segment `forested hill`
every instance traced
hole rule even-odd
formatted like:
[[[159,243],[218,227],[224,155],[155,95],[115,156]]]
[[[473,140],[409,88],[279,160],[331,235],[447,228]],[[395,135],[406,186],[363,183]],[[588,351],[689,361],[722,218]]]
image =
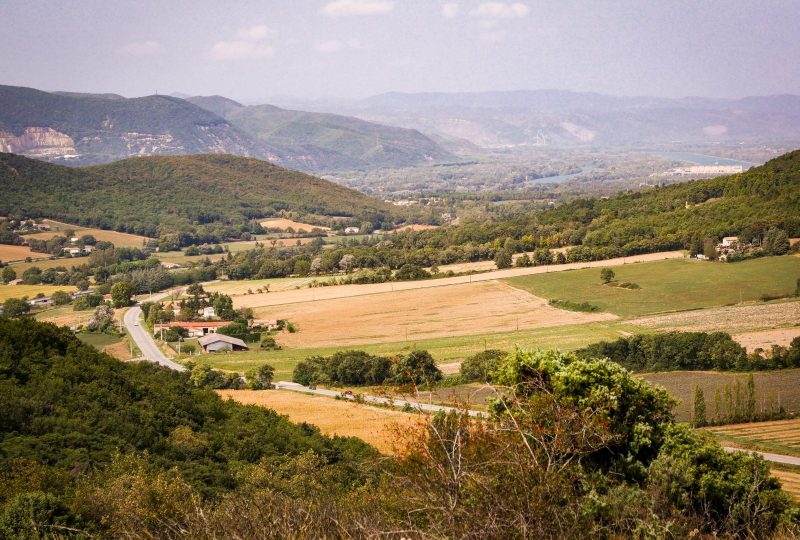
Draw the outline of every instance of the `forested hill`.
[[[782,228],[791,236],[800,236],[800,150],[796,150],[740,174],[677,184],[618,195],[607,199],[580,199],[544,212],[527,213],[514,219],[496,222],[470,222],[459,226],[409,234],[404,245],[443,249],[450,246],[496,242],[502,245],[505,239],[517,240],[517,249],[571,245],[581,245],[595,249],[595,258],[701,246],[706,238],[719,239],[725,236],[742,236],[746,241],[759,240],[770,227]]]
[[[310,175],[285,169],[263,161],[226,155],[204,155],[132,158],[110,164],[81,168],[74,168],[51,164],[12,154],[0,154],[0,214],[19,213],[32,216],[42,216],[82,225],[122,231],[156,237],[173,232],[191,232],[201,236],[233,237],[248,229],[252,219],[273,215],[280,210],[293,211],[300,218],[311,215],[346,216],[359,221],[369,221],[378,226],[393,219],[396,210],[390,205],[357,192]]]

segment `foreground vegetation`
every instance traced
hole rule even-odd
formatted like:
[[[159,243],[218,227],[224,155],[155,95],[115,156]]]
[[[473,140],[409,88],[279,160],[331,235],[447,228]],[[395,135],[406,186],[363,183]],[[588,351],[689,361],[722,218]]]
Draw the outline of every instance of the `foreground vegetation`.
[[[398,456],[376,462],[374,450],[354,439],[325,438],[307,424],[296,426],[271,411],[220,400],[215,394],[193,388],[187,376],[150,365],[119,363],[79,342],[66,331],[33,321],[0,319],[0,405],[11,414],[0,419],[0,530],[3,537],[62,537],[195,538],[366,537],[392,535],[439,537],[684,537],[693,532],[738,538],[797,533],[792,503],[761,458],[725,452],[709,438],[674,423],[669,394],[633,377],[617,364],[548,351],[507,355],[493,377],[509,392],[493,405],[491,418],[480,420],[457,413],[434,416],[417,428],[407,426],[398,436]]]

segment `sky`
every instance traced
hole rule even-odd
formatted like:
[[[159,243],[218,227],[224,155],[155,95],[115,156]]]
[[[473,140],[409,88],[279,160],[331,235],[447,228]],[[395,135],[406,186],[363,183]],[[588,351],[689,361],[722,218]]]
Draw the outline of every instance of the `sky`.
[[[471,92],[531,89],[559,89],[621,95],[736,97],[800,92],[800,0],[524,0],[520,1],[440,0],[0,0],[0,84],[27,86],[47,90],[118,93],[128,97],[178,92],[194,95],[221,94],[248,103],[263,103],[281,96],[297,99],[360,98],[387,92]]]

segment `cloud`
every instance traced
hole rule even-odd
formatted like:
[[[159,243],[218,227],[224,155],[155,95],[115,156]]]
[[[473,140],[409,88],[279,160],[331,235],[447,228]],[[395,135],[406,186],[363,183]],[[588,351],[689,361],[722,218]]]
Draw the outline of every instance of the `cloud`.
[[[475,8],[469,12],[469,16],[496,19],[503,19],[522,18],[528,15],[530,11],[527,5],[519,2],[514,3],[494,2],[486,2],[480,4]]]
[[[149,40],[150,41],[136,42],[129,43],[118,49],[119,54],[133,56],[145,56],[157,53],[160,49],[159,43],[155,41]]]
[[[344,41],[335,39],[322,42],[316,44],[315,49],[319,52],[327,54],[337,53],[343,50],[360,48],[361,44],[359,40],[354,38],[352,38]]]
[[[445,3],[442,7],[441,13],[443,17],[451,19],[456,17],[460,10],[459,4],[452,2],[448,2],[450,3]]]
[[[359,16],[381,14],[389,12],[394,9],[394,1],[390,0],[335,0],[326,4],[321,10],[322,14],[330,17],[351,16]]]
[[[256,25],[251,27],[240,29],[237,33],[237,39],[219,41],[213,45],[210,51],[210,58],[217,60],[238,60],[252,58],[265,58],[273,56],[276,52],[274,47],[265,41],[270,37],[276,33],[265,25]]]

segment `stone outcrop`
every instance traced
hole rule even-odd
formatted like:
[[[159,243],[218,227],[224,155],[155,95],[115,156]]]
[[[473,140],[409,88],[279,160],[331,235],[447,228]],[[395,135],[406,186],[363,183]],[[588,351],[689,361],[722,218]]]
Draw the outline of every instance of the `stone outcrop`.
[[[21,154],[36,158],[55,159],[78,159],[74,140],[68,135],[48,127],[28,127],[18,136],[5,131],[0,131],[0,152],[7,152]]]

